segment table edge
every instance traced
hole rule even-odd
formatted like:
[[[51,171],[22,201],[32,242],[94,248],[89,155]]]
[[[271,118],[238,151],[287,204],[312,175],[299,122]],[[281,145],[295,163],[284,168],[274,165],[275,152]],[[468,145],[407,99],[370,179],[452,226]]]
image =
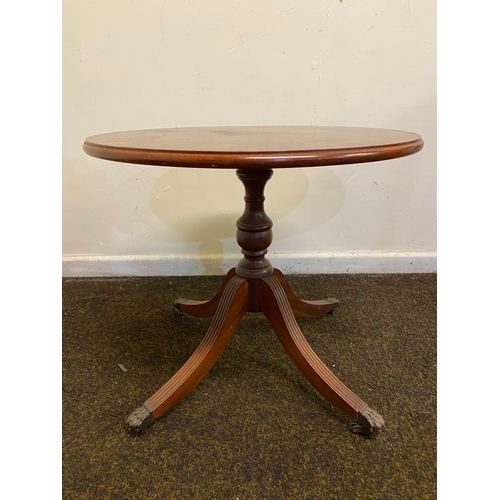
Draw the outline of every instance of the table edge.
[[[381,146],[361,147],[330,150],[271,152],[216,152],[204,151],[200,152],[176,150],[163,150],[143,149],[98,145],[86,141],[82,144],[84,152],[90,156],[106,160],[127,163],[160,166],[165,166],[191,168],[249,168],[256,169],[310,167],[372,162],[393,159],[414,154],[420,151],[424,145],[424,140],[420,137],[412,141]]]

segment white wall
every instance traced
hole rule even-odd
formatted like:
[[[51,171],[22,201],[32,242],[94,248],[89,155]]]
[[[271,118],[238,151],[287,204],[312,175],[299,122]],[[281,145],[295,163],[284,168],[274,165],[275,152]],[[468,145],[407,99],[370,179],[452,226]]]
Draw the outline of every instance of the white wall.
[[[232,171],[205,171],[131,165],[108,162],[85,156],[81,146],[86,136],[119,130],[181,126],[267,124],[306,124],[381,127],[408,130],[423,135],[425,148],[414,156],[372,164],[276,171],[266,190],[267,210],[275,224],[270,259],[285,272],[382,272],[435,271],[436,263],[436,1],[388,0],[227,1],[221,0],[66,0],[63,4],[63,271],[65,275],[222,274],[239,259],[239,249],[234,239],[235,221],[243,210],[242,187]]]

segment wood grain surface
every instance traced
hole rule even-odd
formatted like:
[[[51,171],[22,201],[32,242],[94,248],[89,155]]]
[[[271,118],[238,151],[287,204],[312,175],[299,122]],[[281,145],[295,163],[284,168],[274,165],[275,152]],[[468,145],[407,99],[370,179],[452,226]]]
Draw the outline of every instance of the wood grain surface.
[[[197,127],[139,130],[107,133],[88,137],[83,144],[84,151],[91,156],[107,160],[129,163],[152,165],[203,168],[228,168],[251,169],[307,167],[369,162],[396,158],[416,153],[422,149],[423,143],[421,136],[415,133],[395,130],[368,128],[320,126],[240,126],[236,127]]]

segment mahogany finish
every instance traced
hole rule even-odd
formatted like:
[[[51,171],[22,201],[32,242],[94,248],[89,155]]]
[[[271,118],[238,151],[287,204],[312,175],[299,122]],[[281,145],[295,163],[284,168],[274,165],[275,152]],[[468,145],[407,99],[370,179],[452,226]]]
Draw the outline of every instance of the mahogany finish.
[[[283,346],[298,368],[309,381],[322,395],[339,409],[352,418],[357,419],[358,413],[366,404],[340,381],[326,366],[314,352],[304,337],[296,321],[289,303],[281,285],[275,277],[272,276],[263,280],[261,296],[261,302],[264,314],[271,324]]]
[[[385,160],[417,153],[423,146],[423,141],[419,134],[395,130],[347,127],[299,126],[253,126],[241,127],[179,128],[116,132],[92,136],[86,139],[83,147],[86,153],[97,158],[128,163],[195,168],[249,168],[254,169],[324,166]]]
[[[264,188],[276,168],[306,167],[377,161],[405,156],[418,152],[423,146],[423,139],[417,134],[393,130],[339,127],[290,126],[254,127],[179,128],[118,132],[88,137],[83,146],[86,153],[101,159],[130,163],[195,168],[234,168],[245,189],[244,212],[236,223],[236,238],[243,256],[236,268],[230,270],[216,295],[211,300],[201,301],[178,299],[175,303],[176,311],[201,318],[214,316],[203,341],[178,372],[128,417],[130,430],[141,431],[193,390],[215,363],[228,343],[238,323],[246,312],[263,312],[292,360],[307,379],[328,401],[355,420],[350,429],[355,433],[370,435],[386,426],[383,417],[344,385],[317,356],[302,334],[294,316],[316,317],[333,312],[340,305],[337,299],[303,301],[295,295],[281,272],[273,267],[265,256],[272,241],[272,222],[264,210]]]
[[[319,317],[333,312],[337,308],[339,307],[340,303],[337,299],[332,298],[325,300],[316,300],[314,301],[302,300],[297,297],[291,289],[283,274],[278,269],[274,269],[273,275],[279,282],[287,298],[287,300],[290,305],[294,315],[303,317],[312,318]]]
[[[236,269],[237,274],[245,278],[260,279],[271,275],[273,268],[265,256],[272,241],[272,222],[265,212],[264,207],[264,187],[273,174],[273,170],[257,170],[247,171],[240,169],[235,172],[245,188],[245,207],[243,215],[239,218],[236,224],[237,229],[236,239],[244,256],[240,261]]]

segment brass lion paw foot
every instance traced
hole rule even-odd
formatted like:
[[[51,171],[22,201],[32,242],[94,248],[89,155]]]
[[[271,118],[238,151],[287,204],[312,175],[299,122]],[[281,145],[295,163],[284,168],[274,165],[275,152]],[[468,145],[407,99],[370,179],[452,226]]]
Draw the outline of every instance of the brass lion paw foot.
[[[134,410],[127,420],[127,423],[131,431],[140,432],[146,428],[153,420],[152,414],[146,406],[143,405],[138,408]]]
[[[188,300],[189,299],[181,298],[174,301],[174,306],[175,310],[179,315],[183,315],[184,313],[181,309],[180,305]]]
[[[372,408],[366,406],[358,412],[358,421],[351,424],[351,431],[356,434],[371,435],[376,433],[385,427],[385,423],[383,418],[377,411]]]
[[[326,298],[325,300],[331,303],[333,307],[331,308],[333,309],[326,314],[333,314],[336,309],[339,308],[340,304],[340,302],[338,299],[332,298]]]

